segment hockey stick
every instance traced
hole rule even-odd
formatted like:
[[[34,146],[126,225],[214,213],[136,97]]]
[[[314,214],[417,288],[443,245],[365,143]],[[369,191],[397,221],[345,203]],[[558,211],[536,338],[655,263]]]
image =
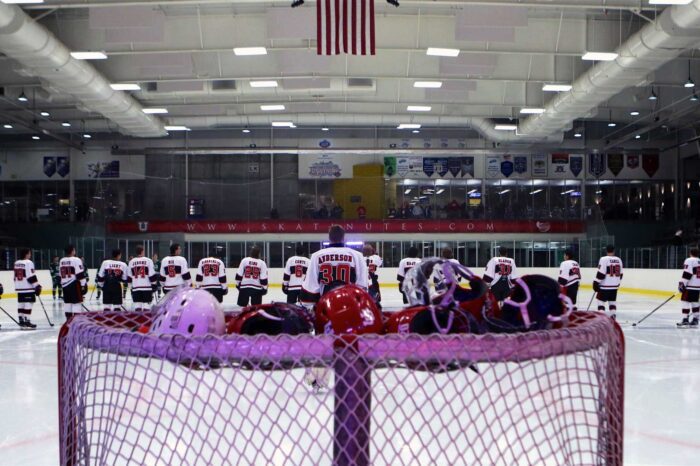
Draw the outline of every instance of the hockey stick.
[[[54,327],[54,323],[51,321],[49,317],[46,309],[42,300],[40,296],[37,296],[42,308],[48,322],[51,327]]]
[[[588,305],[586,311],[589,311],[593,300],[596,295],[596,294],[595,290],[594,293],[592,295]]]
[[[13,322],[22,328],[24,328],[20,323],[11,316],[4,308],[0,307],[0,310],[6,314]]]
[[[646,319],[659,309],[662,307],[672,299],[675,297],[675,293],[674,293],[662,303],[645,316],[640,320],[637,322],[631,325],[636,326],[640,323]]]
[[[82,303],[80,303],[83,308],[84,309],[88,312],[94,312],[88,308]]]

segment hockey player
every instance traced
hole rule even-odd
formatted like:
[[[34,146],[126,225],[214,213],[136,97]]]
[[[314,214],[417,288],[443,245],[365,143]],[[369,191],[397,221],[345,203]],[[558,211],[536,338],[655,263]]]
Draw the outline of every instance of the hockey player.
[[[244,307],[250,304],[254,305],[262,303],[262,297],[268,292],[268,272],[266,263],[260,259],[260,246],[253,246],[250,250],[249,256],[242,259],[235,278],[236,282],[236,287],[239,292],[237,302],[238,306]]]
[[[287,297],[287,303],[294,304],[298,303],[303,283],[307,274],[309,266],[309,260],[305,255],[305,247],[301,244],[297,244],[295,251],[295,255],[289,258],[286,263],[284,271],[282,289]]]
[[[58,293],[58,300],[62,299],[62,293],[60,272],[59,263],[59,257],[55,256],[50,266],[50,273],[52,281],[52,296],[54,300],[56,300],[56,296]]]
[[[31,259],[31,249],[24,248],[20,250],[20,259],[14,262],[14,281],[15,291],[17,292],[19,324],[22,328],[32,330],[37,327],[30,320],[33,305],[36,301],[36,297],[41,294],[42,288],[38,281],[35,271],[35,266]]]
[[[407,257],[402,259],[399,264],[397,274],[397,278],[399,289],[402,294],[403,298],[403,304],[409,304],[408,298],[403,291],[402,287],[405,276],[408,271],[421,262],[421,260],[418,256],[418,249],[414,246],[410,246],[407,252]]]
[[[596,276],[593,283],[593,288],[597,295],[598,311],[605,312],[605,303],[608,302],[608,308],[611,318],[616,319],[616,312],[617,308],[616,303],[617,294],[623,275],[623,265],[621,259],[615,255],[615,247],[609,244],[606,248],[607,254],[600,259]]]
[[[151,258],[156,271],[160,271],[161,262],[159,259],[159,255],[156,253],[154,253]],[[156,299],[160,299],[160,298],[162,294],[162,288],[160,282],[161,281],[157,281],[155,289],[155,293]]]
[[[181,248],[179,244],[175,243],[170,246],[170,255],[163,258],[159,273],[159,279],[162,285],[165,294],[183,284],[187,287],[191,287],[191,277],[187,261],[184,257],[180,256],[181,252]]]
[[[518,278],[517,268],[514,260],[508,257],[508,251],[506,247],[502,246],[498,248],[498,255],[491,258],[487,264],[483,279],[489,285],[494,296],[500,303],[508,297],[513,286],[513,281]]]
[[[83,298],[87,292],[87,283],[86,272],[84,268],[83,263],[76,255],[76,248],[72,245],[68,245],[65,250],[66,256],[60,260],[59,264],[60,268],[61,284],[63,290],[64,310],[67,320],[75,313],[80,313],[83,306]]]
[[[330,244],[325,248],[313,253],[310,259],[308,271],[302,287],[301,302],[306,306],[312,306],[319,300],[321,296],[331,289],[347,284],[355,284],[367,291],[368,285],[368,275],[367,264],[361,253],[344,245],[345,230],[340,225],[331,225],[328,235]]]
[[[96,286],[103,291],[103,308],[105,312],[123,309],[123,295],[122,284],[126,288],[128,277],[127,264],[121,260],[121,250],[116,249],[112,251],[112,258],[103,261],[97,274],[96,279]]]
[[[144,255],[144,247],[140,245],[136,247],[136,256],[129,261],[127,270],[128,276],[128,281],[131,285],[131,293],[135,311],[146,311],[150,309],[150,305],[153,299],[153,293],[159,280],[159,276],[152,260]]]
[[[570,298],[574,306],[573,311],[577,310],[576,306],[579,283],[581,279],[580,268],[578,262],[574,258],[573,250],[567,249],[564,253],[564,261],[560,264],[560,268],[558,282],[561,285],[563,293]]]
[[[223,261],[215,257],[208,257],[200,260],[198,264],[195,280],[197,287],[205,290],[214,296],[219,303],[222,303],[224,295],[228,294],[228,287],[226,273],[226,269]]]
[[[681,293],[681,301],[683,317],[682,321],[676,325],[679,327],[698,327],[700,314],[700,260],[698,257],[700,251],[695,247],[690,250],[690,256],[684,262],[682,278],[679,283],[679,290]],[[692,320],[689,319],[692,308]]]
[[[381,257],[375,253],[373,246],[367,244],[363,246],[363,255],[365,258],[368,270],[368,291],[377,304],[381,304],[381,294],[378,279],[377,270],[383,265],[383,261]]]

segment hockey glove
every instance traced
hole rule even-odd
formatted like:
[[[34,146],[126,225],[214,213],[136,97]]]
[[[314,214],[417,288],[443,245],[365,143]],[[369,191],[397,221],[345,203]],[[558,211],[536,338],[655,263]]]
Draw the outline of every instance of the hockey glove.
[[[222,292],[223,290],[223,295],[227,295],[229,292],[228,286],[224,286],[226,287],[223,287]]]
[[[35,292],[36,296],[40,296],[42,291],[42,287],[39,285],[38,284],[35,288]]]
[[[286,296],[288,293],[288,287],[285,285],[283,285],[282,287],[282,291]]]
[[[263,296],[267,294],[268,290],[269,289],[265,288],[262,290],[262,294]]]
[[[81,294],[84,296],[86,296],[88,292],[88,288],[87,285],[83,285],[81,288]]]
[[[684,293],[686,290],[686,286],[683,282],[679,282],[678,286],[678,290],[680,293]]]
[[[600,286],[599,282],[595,281],[593,283],[593,289],[595,292],[599,292],[600,290]]]

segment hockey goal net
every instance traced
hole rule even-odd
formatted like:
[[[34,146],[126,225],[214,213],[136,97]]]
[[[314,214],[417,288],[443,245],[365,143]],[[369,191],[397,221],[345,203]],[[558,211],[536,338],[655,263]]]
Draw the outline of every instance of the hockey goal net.
[[[456,335],[398,335],[364,336],[350,340],[329,336],[229,336],[197,338],[153,336],[132,331],[149,319],[141,314],[80,314],[61,330],[59,344],[60,455],[62,465],[308,465],[399,465],[622,464],[623,428],[624,341],[620,329],[611,319],[596,313],[576,313],[568,328],[519,334]],[[307,383],[313,375],[328,386],[318,392]]]

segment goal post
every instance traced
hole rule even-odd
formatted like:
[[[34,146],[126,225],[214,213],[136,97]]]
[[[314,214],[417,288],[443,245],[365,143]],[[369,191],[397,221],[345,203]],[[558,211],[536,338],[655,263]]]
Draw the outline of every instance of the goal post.
[[[602,314],[578,312],[566,328],[514,334],[399,335],[325,336],[154,336],[133,331],[148,321],[148,317],[135,313],[76,314],[59,334],[59,409],[61,465],[139,464],[336,465],[459,464],[622,464],[623,443],[624,341],[618,324]],[[315,392],[307,383],[310,367],[324,379],[327,388]]]

